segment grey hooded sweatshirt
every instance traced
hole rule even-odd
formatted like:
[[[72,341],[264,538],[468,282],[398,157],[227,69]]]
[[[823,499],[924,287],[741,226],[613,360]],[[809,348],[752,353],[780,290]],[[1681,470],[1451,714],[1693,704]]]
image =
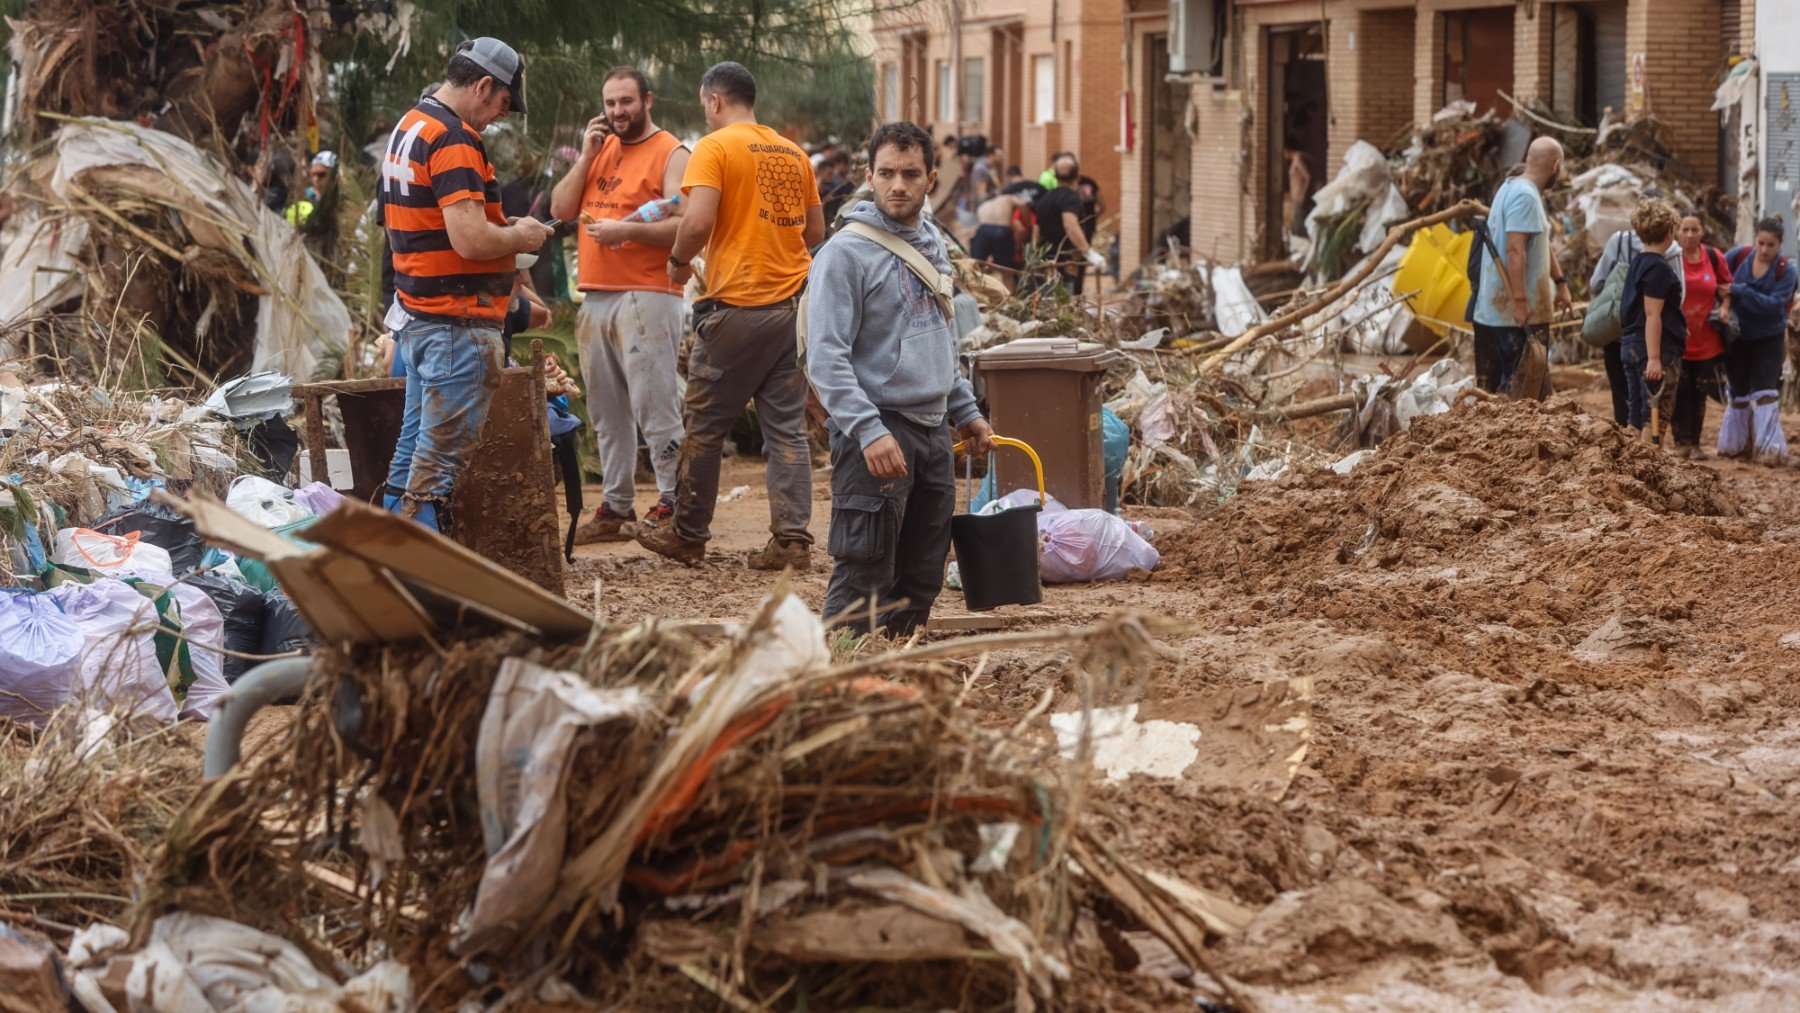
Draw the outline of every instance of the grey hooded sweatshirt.
[[[813,258],[808,280],[807,373],[836,431],[845,433],[864,449],[889,432],[880,417],[880,410],[899,412],[922,424],[935,425],[946,419],[958,429],[979,416],[974,389],[958,370],[958,341],[929,289],[900,259],[868,238],[842,231],[825,243]],[[862,201],[844,216],[901,236],[947,275],[951,269],[935,225],[922,218],[918,228],[904,226],[881,212],[872,201]]]

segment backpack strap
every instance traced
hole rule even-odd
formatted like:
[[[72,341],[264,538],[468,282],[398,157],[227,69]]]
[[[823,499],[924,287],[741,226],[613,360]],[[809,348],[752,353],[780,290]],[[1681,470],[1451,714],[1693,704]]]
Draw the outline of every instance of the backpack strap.
[[[1728,257],[1730,272],[1734,275],[1750,252],[1749,246],[1741,246],[1733,250]]]
[[[844,226],[843,231],[857,234],[874,242],[896,256],[922,281],[937,303],[948,324],[954,321],[954,284],[950,277],[942,272],[914,246],[892,233],[860,221],[851,221]]]

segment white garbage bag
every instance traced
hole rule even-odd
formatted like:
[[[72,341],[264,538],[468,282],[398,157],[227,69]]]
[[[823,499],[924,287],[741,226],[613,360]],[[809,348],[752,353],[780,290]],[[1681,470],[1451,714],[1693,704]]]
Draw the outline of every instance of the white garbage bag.
[[[228,507],[239,514],[267,528],[275,528],[313,516],[295,498],[292,491],[274,482],[255,475],[243,475],[234,481],[228,490],[226,501]]]
[[[1240,268],[1214,265],[1210,271],[1210,284],[1214,297],[1215,323],[1222,336],[1237,337],[1267,318],[1260,304],[1245,282]]]
[[[51,713],[63,704],[76,673],[84,642],[82,632],[49,595],[25,591],[0,593],[0,717],[38,726],[46,724]]]
[[[176,583],[169,588],[179,608],[183,634],[186,638],[193,675],[193,680],[181,705],[180,716],[185,719],[210,720],[219,698],[230,688],[223,674],[224,656],[215,649],[224,643],[223,614],[212,598],[201,589],[188,584]]]
[[[138,531],[122,535],[113,535],[84,528],[63,528],[56,533],[50,561],[59,565],[96,570],[110,577],[128,577],[169,578],[174,567],[169,552],[161,547],[141,540]]]
[[[73,993],[91,1013],[123,1013],[107,998],[109,991],[122,992],[132,1013],[211,1013],[218,1010],[251,1013],[307,1013],[330,1010],[365,1010],[371,1013],[397,1013],[414,1008],[410,975],[404,965],[385,960],[342,985],[316,967],[298,947],[277,937],[222,918],[177,912],[158,918],[143,949],[121,953],[115,951],[129,944],[129,934],[116,927],[99,923],[80,930],[71,941],[68,962]]]
[[[65,702],[104,711],[116,708],[167,722],[175,722],[179,709],[158,661],[154,638],[160,622],[154,604],[132,587],[116,579],[100,578],[92,584],[64,584],[49,592],[81,631],[84,641],[76,679]]]
[[[1021,488],[1013,491],[986,504],[977,514],[985,516],[996,514],[1016,507],[1037,505],[1039,501],[1039,493],[1034,489]],[[1048,496],[1043,505],[1043,513],[1050,514],[1065,511],[1067,507],[1053,496]]]
[[[1042,545],[1041,576],[1045,584],[1118,580],[1133,570],[1151,571],[1160,563],[1160,553],[1118,516],[1096,509],[1080,509],[1040,515],[1038,525]]]

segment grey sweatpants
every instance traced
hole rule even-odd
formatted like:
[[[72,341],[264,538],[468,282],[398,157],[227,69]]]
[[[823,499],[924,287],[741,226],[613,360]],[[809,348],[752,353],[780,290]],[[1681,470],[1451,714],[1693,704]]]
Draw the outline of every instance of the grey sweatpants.
[[[636,291],[586,293],[576,319],[576,333],[586,391],[588,413],[595,430],[601,462],[605,501],[617,513],[629,513],[634,507],[638,431],[642,431],[662,498],[672,498],[676,488],[678,454],[683,436],[680,396],[677,387],[677,357],[682,328],[682,300],[678,294]]]
[[[866,633],[879,624],[892,636],[905,637],[924,624],[941,589],[950,542],[950,523],[956,499],[953,439],[949,425],[926,428],[895,412],[881,411],[882,422],[899,443],[908,473],[899,479],[880,479],[870,474],[860,445],[839,431],[831,432],[832,508],[828,548],[834,562],[823,610],[824,617]]]
[[[754,399],[763,438],[772,533],[780,542],[811,545],[810,523],[812,500],[810,447],[805,428],[807,381],[796,357],[796,300],[792,298],[766,307],[738,307],[720,304],[696,304],[696,338],[689,356],[684,422],[687,432],[680,448],[674,518],[677,532],[689,540],[707,542],[717,501],[723,443],[748,402]]]

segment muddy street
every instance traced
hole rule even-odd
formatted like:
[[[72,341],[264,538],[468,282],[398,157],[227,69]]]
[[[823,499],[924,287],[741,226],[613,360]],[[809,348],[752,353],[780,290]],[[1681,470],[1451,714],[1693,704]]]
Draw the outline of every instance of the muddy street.
[[[1124,853],[1229,895],[1256,915],[1215,957],[1266,1008],[1687,1008],[1706,1000],[1746,1009],[1781,1009],[1794,1002],[1800,829],[1792,803],[1800,793],[1800,615],[1792,607],[1800,565],[1800,500],[1795,473],[1721,461],[1675,462],[1597,422],[1603,392],[1544,406],[1483,404],[1423,422],[1345,477],[1319,472],[1253,485],[1217,510],[1124,509],[1157,529],[1165,566],[1147,581],[1051,588],[1023,623],[1080,623],[1120,607],[1183,620],[1192,632],[1169,640],[1165,661],[1112,686],[1141,703],[1139,718],[1218,713],[1218,700],[1277,680],[1312,679],[1310,750],[1280,802],[1233,784],[1226,764],[1106,783],[1098,800]],[[767,537],[758,461],[728,461],[724,487],[750,486],[721,508],[708,564],[685,572],[627,545],[583,548],[570,580],[571,595],[619,617],[740,615],[771,585],[739,560]],[[1077,709],[1092,682],[1068,654],[1019,649],[993,655],[972,688],[996,724],[1010,724],[1048,693],[1050,713]],[[1152,960],[1126,971],[1129,960],[1092,962],[1080,992],[1101,1008],[1168,1008],[1189,993]],[[812,605],[824,594],[819,555],[793,586]],[[947,590],[939,614],[959,615],[960,596]]]

